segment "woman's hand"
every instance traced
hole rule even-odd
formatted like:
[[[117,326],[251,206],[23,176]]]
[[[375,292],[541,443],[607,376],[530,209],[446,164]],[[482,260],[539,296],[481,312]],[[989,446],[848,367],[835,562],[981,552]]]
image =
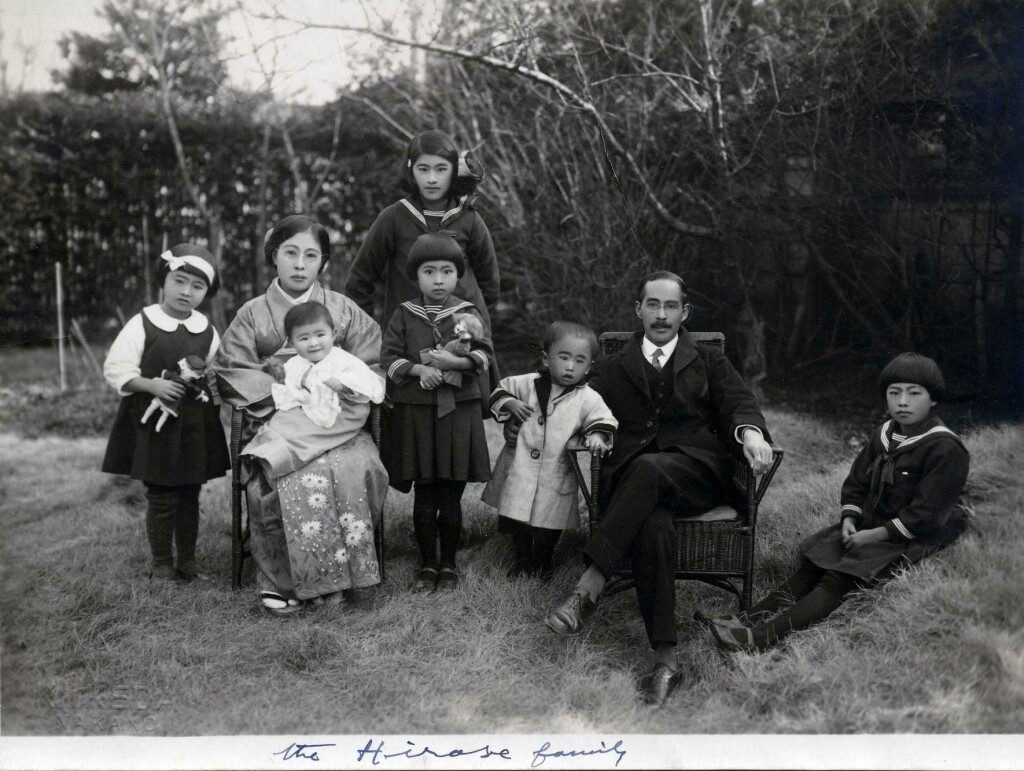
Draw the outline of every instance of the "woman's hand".
[[[842,518],[841,527],[841,534],[843,541],[845,547],[846,544],[846,540],[857,531],[857,527],[856,518],[847,516]]]
[[[585,440],[586,445],[592,454],[603,456],[610,450],[610,446],[605,437],[601,432],[594,432],[587,436]]]
[[[148,387],[148,391],[154,396],[166,402],[173,402],[183,398],[185,394],[185,388],[182,384],[163,378],[149,379]]]
[[[415,365],[412,373],[419,377],[419,383],[420,387],[426,390],[431,390],[437,387],[442,381],[442,372],[436,367],[428,365]]]
[[[858,531],[843,539],[844,548],[848,551],[871,543],[880,542],[888,540],[888,531],[883,527],[879,527],[866,530]]]
[[[511,415],[519,421],[524,422],[532,416],[533,412],[533,408],[521,400],[512,398],[504,405],[504,409],[508,411]]]

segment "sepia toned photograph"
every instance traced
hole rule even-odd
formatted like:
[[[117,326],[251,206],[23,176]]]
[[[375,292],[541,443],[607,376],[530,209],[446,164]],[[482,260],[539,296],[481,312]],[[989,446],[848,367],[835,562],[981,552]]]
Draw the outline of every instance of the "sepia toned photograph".
[[[1024,0],[49,0],[0,0],[0,633],[0,768],[1024,768]]]

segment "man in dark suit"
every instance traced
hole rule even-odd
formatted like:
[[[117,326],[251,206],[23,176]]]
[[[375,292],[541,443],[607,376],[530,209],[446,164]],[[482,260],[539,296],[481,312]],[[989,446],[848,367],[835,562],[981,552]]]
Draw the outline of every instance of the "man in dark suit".
[[[697,515],[730,500],[729,486],[736,462],[745,459],[758,474],[770,467],[772,456],[765,422],[754,397],[723,353],[713,347],[694,344],[681,326],[690,313],[685,281],[674,273],[660,271],[647,276],[638,287],[636,312],[644,328],[617,353],[597,364],[590,384],[603,398],[620,423],[613,448],[603,467],[600,489],[602,520],[583,552],[589,565],[572,594],[545,618],[545,625],[561,636],[578,634],[594,610],[612,568],[627,556],[632,560],[639,606],[654,653],[654,666],[641,682],[642,697],[649,703],[660,705],[683,680],[676,663],[675,583],[676,545],[673,516]]]

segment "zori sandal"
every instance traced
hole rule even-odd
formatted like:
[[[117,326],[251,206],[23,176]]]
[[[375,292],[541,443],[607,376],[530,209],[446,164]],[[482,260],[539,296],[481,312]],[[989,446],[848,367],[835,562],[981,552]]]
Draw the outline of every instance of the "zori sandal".
[[[264,590],[259,592],[259,597],[261,605],[264,610],[272,615],[280,617],[291,615],[297,612],[301,609],[301,604],[298,600],[287,598],[277,592]]]

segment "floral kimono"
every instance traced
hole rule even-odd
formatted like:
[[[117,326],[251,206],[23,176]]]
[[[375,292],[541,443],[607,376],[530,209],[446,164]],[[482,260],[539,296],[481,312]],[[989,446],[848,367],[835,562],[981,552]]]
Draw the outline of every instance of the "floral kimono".
[[[283,321],[288,310],[299,302],[316,301],[327,306],[336,327],[334,344],[372,366],[379,361],[381,336],[379,326],[346,297],[316,284],[303,296],[294,300],[282,291],[275,280],[264,295],[244,304],[226,331],[214,363],[222,398],[233,406],[243,407],[250,416],[265,421],[240,451],[248,506],[252,554],[257,565],[258,589],[276,591],[287,597],[303,600],[356,586],[368,586],[379,582],[379,572],[374,553],[372,531],[381,514],[388,485],[387,475],[370,435],[361,428],[369,411],[369,405],[344,402],[337,420],[328,428],[315,425],[299,409],[273,414],[272,385],[284,381],[284,363],[296,354],[287,344]],[[285,424],[291,421],[301,424],[301,429]]]

